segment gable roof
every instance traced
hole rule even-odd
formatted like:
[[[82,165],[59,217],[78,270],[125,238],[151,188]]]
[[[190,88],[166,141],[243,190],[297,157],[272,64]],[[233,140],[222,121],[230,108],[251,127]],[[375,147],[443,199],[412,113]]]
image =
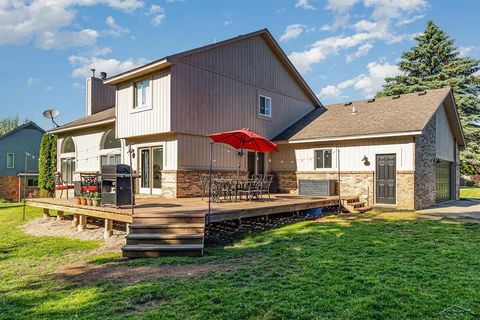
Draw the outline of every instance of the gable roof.
[[[2,139],[15,133],[19,131],[30,127],[39,131],[43,133],[45,133],[45,130],[44,130],[35,123],[32,121],[30,121],[26,123],[4,134],[0,136],[0,139]]]
[[[372,100],[355,101],[350,103],[330,105],[313,111],[301,119],[273,139],[279,141],[286,140],[290,143],[297,143],[311,141],[328,141],[365,138],[383,136],[417,135],[421,133],[440,105],[445,104],[450,125],[460,147],[466,146],[451,88],[444,88],[394,96],[382,97]],[[352,112],[354,107],[356,112]]]
[[[212,44],[170,55],[133,69],[119,74],[106,79],[103,83],[113,85],[159,70],[167,68],[175,64],[180,58],[201,52],[221,47],[235,42],[240,41],[257,36],[261,36],[275,53],[291,75],[297,82],[316,106],[322,106],[322,105],[318,98],[311,89],[276,41],[268,29],[262,29],[257,31],[225,40]]]
[[[49,133],[59,133],[72,131],[85,128],[88,128],[115,122],[115,106],[92,115],[81,118],[68,123],[64,125],[58,127],[49,131]]]

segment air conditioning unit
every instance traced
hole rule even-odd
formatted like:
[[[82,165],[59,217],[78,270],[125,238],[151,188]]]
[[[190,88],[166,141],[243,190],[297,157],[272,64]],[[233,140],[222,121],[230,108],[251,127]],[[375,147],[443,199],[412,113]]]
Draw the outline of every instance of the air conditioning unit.
[[[307,179],[299,180],[299,195],[318,196],[333,196],[338,195],[337,180],[325,180]]]

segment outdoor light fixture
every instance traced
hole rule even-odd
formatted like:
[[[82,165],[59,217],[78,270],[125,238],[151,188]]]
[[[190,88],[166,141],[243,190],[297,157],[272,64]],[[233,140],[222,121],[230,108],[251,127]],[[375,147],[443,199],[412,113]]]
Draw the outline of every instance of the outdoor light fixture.
[[[370,164],[370,163],[368,158],[365,154],[362,160],[362,161],[365,166],[369,166]]]

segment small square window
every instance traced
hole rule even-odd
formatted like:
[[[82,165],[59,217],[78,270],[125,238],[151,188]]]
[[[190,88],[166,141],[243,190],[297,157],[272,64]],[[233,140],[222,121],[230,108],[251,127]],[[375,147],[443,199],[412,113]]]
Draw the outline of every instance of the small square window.
[[[259,98],[259,114],[263,116],[266,116],[271,117],[271,98],[264,96],[260,95]]]
[[[150,105],[150,80],[146,79],[148,80],[143,80],[135,83],[134,86],[134,93],[135,99],[134,104],[134,108],[138,108],[147,107]]]
[[[332,168],[332,150],[330,149],[327,149],[323,150],[315,150],[315,168],[318,169],[328,168]]]
[[[6,164],[7,168],[9,168],[10,169],[15,167],[14,159],[15,157],[14,158],[14,153],[7,153],[7,159]]]

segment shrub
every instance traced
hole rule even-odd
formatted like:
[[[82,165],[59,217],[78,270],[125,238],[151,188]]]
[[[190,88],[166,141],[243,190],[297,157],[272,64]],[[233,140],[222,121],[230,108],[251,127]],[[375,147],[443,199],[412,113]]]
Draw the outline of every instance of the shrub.
[[[40,197],[53,197],[55,190],[55,184],[54,173],[56,172],[57,162],[57,140],[56,136],[46,133],[45,133],[42,138],[40,149],[39,160],[39,176],[38,180],[39,194]]]

